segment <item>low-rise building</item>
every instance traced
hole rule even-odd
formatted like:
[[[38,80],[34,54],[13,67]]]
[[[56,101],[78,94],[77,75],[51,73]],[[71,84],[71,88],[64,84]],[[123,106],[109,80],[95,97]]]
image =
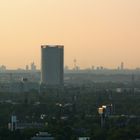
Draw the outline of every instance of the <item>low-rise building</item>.
[[[32,137],[31,140],[54,140],[54,137],[50,136],[52,135],[47,132],[40,132],[35,135],[37,136]]]

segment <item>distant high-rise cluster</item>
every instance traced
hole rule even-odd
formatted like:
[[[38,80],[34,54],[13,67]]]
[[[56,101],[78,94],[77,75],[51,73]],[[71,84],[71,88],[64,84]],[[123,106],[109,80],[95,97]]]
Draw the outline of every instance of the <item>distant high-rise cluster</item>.
[[[41,83],[49,86],[58,86],[63,85],[63,76],[64,74],[63,70],[64,66],[63,66],[64,64],[63,54],[64,55],[63,49],[64,51],[64,46],[60,45],[53,45],[55,46],[47,45],[42,45],[41,48]]]
[[[0,65],[0,71],[5,71],[6,70],[6,66],[2,65],[1,67]]]

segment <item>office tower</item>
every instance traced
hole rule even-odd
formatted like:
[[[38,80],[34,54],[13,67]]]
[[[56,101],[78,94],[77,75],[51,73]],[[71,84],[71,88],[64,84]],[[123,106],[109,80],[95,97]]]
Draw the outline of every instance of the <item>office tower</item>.
[[[31,71],[36,71],[36,66],[34,62],[32,62],[31,65]]]
[[[47,45],[42,45],[41,48],[41,83],[44,84],[45,84],[49,86],[59,86],[63,85],[63,74],[64,76],[63,68],[64,62],[63,58],[64,52],[63,54],[64,46],[60,45],[53,45],[55,46]]]
[[[124,70],[124,64],[125,63],[121,62],[121,70]]]

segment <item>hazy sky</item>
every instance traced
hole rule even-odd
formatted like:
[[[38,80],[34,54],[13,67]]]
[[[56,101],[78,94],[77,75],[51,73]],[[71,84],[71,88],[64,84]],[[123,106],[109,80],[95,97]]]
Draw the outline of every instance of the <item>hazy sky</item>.
[[[40,67],[40,44],[63,44],[65,47],[65,64],[71,67],[73,66],[73,61],[76,57],[77,61],[77,64],[83,67],[89,67],[92,65],[96,66],[102,65],[106,67],[117,67],[122,60],[127,67],[132,67],[140,66],[140,0],[0,0],[0,65],[5,64],[9,68],[23,67],[33,61]]]

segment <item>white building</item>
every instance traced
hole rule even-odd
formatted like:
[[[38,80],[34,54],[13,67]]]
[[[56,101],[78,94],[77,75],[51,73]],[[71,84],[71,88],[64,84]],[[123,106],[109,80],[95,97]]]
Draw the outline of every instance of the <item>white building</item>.
[[[32,137],[31,140],[54,140],[54,136],[53,138],[49,133],[45,132],[39,132],[39,133],[35,135],[37,136]]]
[[[64,66],[64,61],[63,57],[64,53],[64,46],[60,45],[56,45],[52,46],[48,45],[44,45],[42,46],[41,47],[41,56],[42,54],[41,61],[41,83],[44,84],[48,85],[49,86],[58,86],[63,85],[63,77],[64,73],[63,71],[64,67],[63,64]]]
[[[79,139],[77,140],[90,140],[90,137],[79,137]]]

